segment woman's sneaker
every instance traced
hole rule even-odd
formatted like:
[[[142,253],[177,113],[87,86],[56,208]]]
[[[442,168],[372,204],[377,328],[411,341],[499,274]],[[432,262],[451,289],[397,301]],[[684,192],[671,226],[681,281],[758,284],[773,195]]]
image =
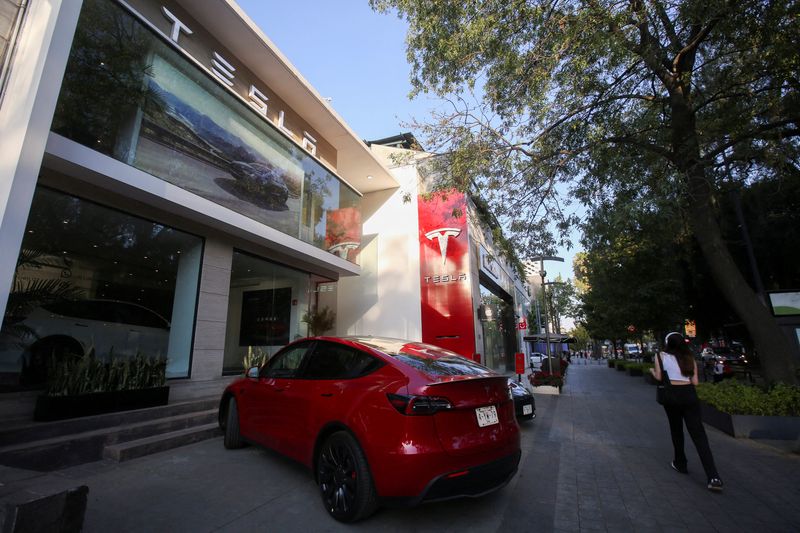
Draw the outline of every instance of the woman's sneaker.
[[[708,482],[707,488],[712,491],[720,492],[723,488],[723,483],[721,479],[714,477],[716,478],[711,478]]]
[[[686,466],[680,466],[675,463],[675,461],[671,461],[671,468],[676,471],[683,474],[688,474],[688,470]]]

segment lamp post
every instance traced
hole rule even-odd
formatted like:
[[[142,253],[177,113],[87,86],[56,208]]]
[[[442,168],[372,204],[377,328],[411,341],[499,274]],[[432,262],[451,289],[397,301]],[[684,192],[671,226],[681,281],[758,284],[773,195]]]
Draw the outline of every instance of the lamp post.
[[[547,301],[545,290],[545,282],[546,272],[543,266],[544,261],[551,261],[564,262],[563,258],[555,256],[537,256],[530,259],[533,261],[538,261],[540,265],[539,272],[541,278],[542,298],[544,321],[545,331],[546,355],[548,359],[548,364],[550,368],[550,372],[552,375],[552,360],[550,351]]]

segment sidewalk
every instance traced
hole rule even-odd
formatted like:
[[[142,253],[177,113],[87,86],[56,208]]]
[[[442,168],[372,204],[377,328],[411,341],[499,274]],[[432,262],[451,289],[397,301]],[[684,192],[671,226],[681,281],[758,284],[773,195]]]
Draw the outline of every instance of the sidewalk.
[[[523,454],[518,474],[506,488],[478,500],[464,499],[405,509],[383,509],[366,521],[349,527],[335,522],[325,513],[310,475],[302,467],[271,452],[253,447],[233,451],[225,450],[219,438],[120,464],[103,461],[48,474],[0,467],[0,504],[19,500],[24,491],[40,494],[84,484],[90,487],[85,532],[149,532],[264,531],[291,532],[326,531],[437,532],[666,531],[799,531],[800,523],[800,456],[784,453],[748,440],[738,440],[707,426],[708,435],[726,489],[720,495],[708,492],[696,452],[687,436],[690,475],[682,475],[670,470],[671,446],[666,417],[655,399],[654,389],[642,380],[611,369],[603,362],[571,365],[561,396],[536,395],[537,419],[521,425]]]
[[[735,439],[706,425],[706,429],[725,488],[721,494],[710,493],[697,454],[687,434],[686,445],[690,475],[681,475],[671,470],[672,449],[666,417],[662,407],[655,402],[655,389],[638,378],[608,368],[605,360],[592,363],[570,365],[562,395],[556,397],[536,395],[539,426],[535,438],[541,461],[555,463],[555,475],[528,457],[517,487],[527,486],[534,490],[536,507],[543,520],[536,522],[536,530],[590,531],[796,531],[800,530],[800,456],[780,451],[746,439]],[[555,478],[547,487],[541,484],[548,474]]]

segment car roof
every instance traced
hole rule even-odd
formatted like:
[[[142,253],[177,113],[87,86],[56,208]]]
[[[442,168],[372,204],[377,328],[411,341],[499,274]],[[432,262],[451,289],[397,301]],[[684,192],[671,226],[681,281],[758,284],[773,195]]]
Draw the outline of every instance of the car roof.
[[[401,354],[406,354],[434,359],[444,357],[465,357],[455,352],[435,345],[421,342],[389,337],[367,336],[345,336],[339,338],[343,340],[357,343],[369,348],[376,349],[388,355],[395,357]]]
[[[364,336],[347,336],[343,337],[321,337],[317,339],[353,344],[389,357],[395,362],[438,381],[449,379],[482,376],[486,377],[499,375],[494,371],[474,361],[455,352],[430,344],[415,341],[386,337]]]

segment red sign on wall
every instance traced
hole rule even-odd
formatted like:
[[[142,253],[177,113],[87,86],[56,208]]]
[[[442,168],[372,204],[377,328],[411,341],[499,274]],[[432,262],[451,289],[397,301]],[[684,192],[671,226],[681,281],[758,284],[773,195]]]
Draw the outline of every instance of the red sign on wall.
[[[515,368],[516,374],[525,374],[525,354],[521,352],[517,352],[515,355]]]
[[[466,357],[472,358],[475,351],[474,315],[469,275],[469,250],[466,219],[467,203],[464,193],[451,192],[435,194],[428,198],[418,197],[420,254],[420,274],[422,317],[422,341],[454,351]],[[456,210],[459,216],[453,215]]]

